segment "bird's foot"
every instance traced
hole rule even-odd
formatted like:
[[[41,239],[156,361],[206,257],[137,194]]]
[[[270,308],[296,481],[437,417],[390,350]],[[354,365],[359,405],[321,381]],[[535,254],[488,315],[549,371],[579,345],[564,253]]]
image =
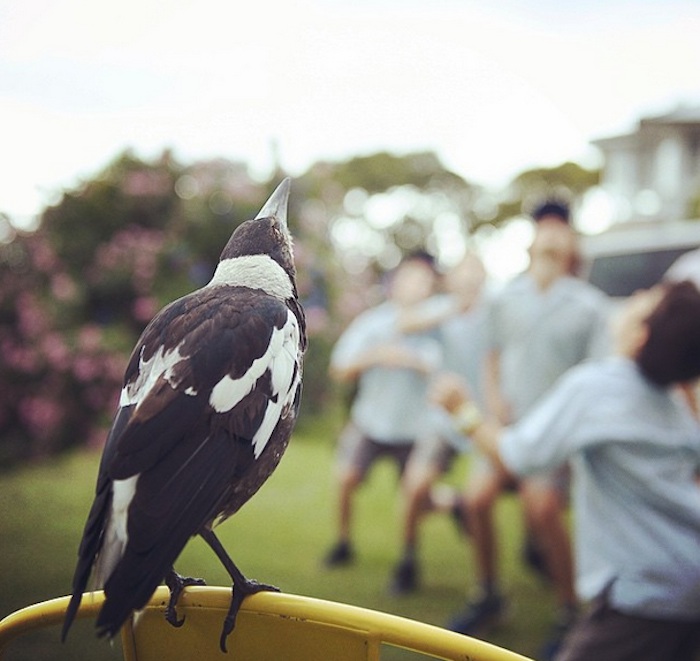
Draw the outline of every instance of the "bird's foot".
[[[220,642],[220,647],[223,653],[227,653],[226,643],[227,637],[231,634],[234,629],[238,612],[245,598],[250,595],[263,591],[281,592],[279,588],[271,585],[260,583],[254,580],[244,579],[244,581],[234,582],[232,598],[228,613],[224,621]]]
[[[178,619],[177,615],[176,606],[181,593],[186,587],[195,585],[200,586],[206,585],[205,580],[198,578],[184,577],[180,575],[172,569],[165,578],[165,583],[170,591],[170,596],[168,604],[166,608],[165,618],[168,623],[175,627],[180,627],[184,624],[185,618]]]

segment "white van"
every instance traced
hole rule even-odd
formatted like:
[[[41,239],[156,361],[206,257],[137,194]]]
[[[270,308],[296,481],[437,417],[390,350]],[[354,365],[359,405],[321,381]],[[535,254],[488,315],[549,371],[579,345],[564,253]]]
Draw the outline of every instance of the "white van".
[[[700,220],[645,222],[619,224],[600,234],[582,237],[582,276],[612,297],[625,297],[640,289],[648,288],[659,282],[669,268],[681,255],[700,247]]]

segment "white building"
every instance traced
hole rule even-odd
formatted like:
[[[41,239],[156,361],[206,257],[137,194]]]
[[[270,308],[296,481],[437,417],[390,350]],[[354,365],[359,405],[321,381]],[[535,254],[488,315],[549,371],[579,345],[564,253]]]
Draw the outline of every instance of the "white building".
[[[613,222],[620,222],[637,220],[665,220],[689,218],[691,200],[700,196],[700,107],[681,107],[669,114],[641,119],[635,132],[623,135],[599,139],[592,142],[603,152],[605,160],[600,184],[610,197],[614,211]]]

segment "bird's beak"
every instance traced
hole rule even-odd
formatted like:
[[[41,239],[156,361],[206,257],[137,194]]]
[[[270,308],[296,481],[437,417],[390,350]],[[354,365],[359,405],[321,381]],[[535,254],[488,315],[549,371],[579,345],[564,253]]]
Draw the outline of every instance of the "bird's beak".
[[[281,225],[286,228],[287,226],[287,214],[289,194],[290,193],[291,179],[287,176],[278,186],[261,209],[256,218],[273,218]]]

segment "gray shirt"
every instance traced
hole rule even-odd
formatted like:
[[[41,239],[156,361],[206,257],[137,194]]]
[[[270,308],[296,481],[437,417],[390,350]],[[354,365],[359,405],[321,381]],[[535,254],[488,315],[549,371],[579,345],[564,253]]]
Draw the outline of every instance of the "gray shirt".
[[[503,433],[499,450],[506,467],[520,475],[551,469],[571,457],[576,545],[577,589],[581,598],[591,599],[610,586],[609,600],[620,612],[654,618],[687,620],[700,619],[700,487],[696,482],[696,472],[700,464],[700,425],[678,394],[655,386],[643,377],[634,362],[621,358],[610,358],[576,367],[567,374],[533,411]]]
[[[438,335],[442,348],[442,371],[456,373],[466,380],[472,397],[481,406],[484,397],[482,385],[486,347],[486,303],[478,299],[469,310],[448,317],[438,328]],[[454,448],[461,452],[471,449],[471,445],[466,437],[457,429],[451,416],[442,407],[433,407],[427,420],[431,431]],[[440,302],[444,309],[454,309],[455,303],[451,296],[443,296]]]
[[[366,370],[359,376],[357,392],[351,408],[351,419],[362,432],[375,440],[385,443],[411,442],[424,432],[423,427],[426,423],[428,375],[413,369],[376,366]],[[439,343],[427,334],[402,334],[397,329],[399,311],[393,303],[387,302],[363,313],[354,320],[338,340],[331,355],[331,366],[344,367],[355,361],[365,351],[377,346],[400,345],[405,347],[432,369],[438,368],[441,361],[441,351]]]
[[[440,336],[443,346],[443,368],[447,371],[454,372],[462,376],[468,383],[473,397],[480,404],[482,399],[482,383],[486,345],[485,304],[480,301],[467,311],[450,318],[443,323],[440,329]]]
[[[517,277],[503,288],[490,306],[487,324],[490,348],[500,352],[500,369],[501,389],[511,408],[514,421],[523,416],[566,370],[587,358],[606,352],[608,299],[601,291],[581,279],[567,276],[560,278],[544,291],[540,290],[531,276],[527,272]]]

